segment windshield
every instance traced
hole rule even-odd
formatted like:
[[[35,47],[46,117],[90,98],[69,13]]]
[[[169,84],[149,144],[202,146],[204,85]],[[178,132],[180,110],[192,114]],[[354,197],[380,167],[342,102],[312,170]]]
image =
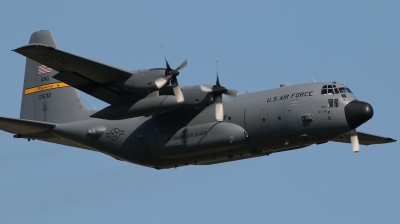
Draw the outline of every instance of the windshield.
[[[339,89],[340,93],[352,93],[352,91],[348,88],[344,87],[340,87]]]

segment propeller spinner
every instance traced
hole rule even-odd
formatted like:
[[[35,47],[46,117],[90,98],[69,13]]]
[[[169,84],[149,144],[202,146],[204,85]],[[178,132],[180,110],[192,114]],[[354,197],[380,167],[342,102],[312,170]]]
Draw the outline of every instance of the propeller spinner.
[[[224,113],[223,111],[222,94],[225,94],[232,97],[236,97],[237,93],[237,90],[233,89],[228,89],[220,85],[218,73],[218,61],[216,61],[217,67],[217,76],[216,85],[214,85],[210,88],[211,87],[201,85],[201,90],[204,92],[212,92],[213,94],[213,99],[215,103],[215,114],[216,120],[221,121],[223,121]]]

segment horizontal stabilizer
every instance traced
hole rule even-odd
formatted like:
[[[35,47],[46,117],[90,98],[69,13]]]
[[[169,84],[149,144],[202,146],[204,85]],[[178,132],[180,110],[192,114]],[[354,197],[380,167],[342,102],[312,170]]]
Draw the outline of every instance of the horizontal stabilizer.
[[[0,117],[0,129],[4,131],[18,135],[26,135],[47,131],[53,129],[56,125],[57,124],[43,122],[27,120],[10,118],[2,117]]]
[[[398,141],[392,138],[379,136],[362,132],[357,131],[357,135],[359,140],[359,144],[364,145],[381,144],[394,142]],[[334,139],[332,139],[329,141],[346,143],[351,143],[350,133],[348,133],[346,134],[341,136]]]

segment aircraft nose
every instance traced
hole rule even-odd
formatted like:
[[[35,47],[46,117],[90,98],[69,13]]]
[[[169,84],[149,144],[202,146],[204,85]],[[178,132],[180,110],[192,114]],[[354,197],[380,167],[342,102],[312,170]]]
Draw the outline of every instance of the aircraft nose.
[[[354,129],[356,128],[367,121],[372,118],[373,114],[373,110],[372,106],[368,103],[360,101],[352,101],[346,105],[344,109],[345,111],[345,115],[347,122],[350,127]]]

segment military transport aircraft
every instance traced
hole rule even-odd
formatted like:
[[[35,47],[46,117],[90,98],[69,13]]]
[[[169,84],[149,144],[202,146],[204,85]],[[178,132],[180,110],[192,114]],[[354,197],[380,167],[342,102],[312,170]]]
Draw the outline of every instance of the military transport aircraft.
[[[180,69],[186,66],[186,60],[177,69],[172,69],[165,58],[166,68],[139,70],[131,72],[100,63],[58,49],[51,33],[47,30],[41,30],[32,34],[28,45],[13,50],[27,57],[20,115],[20,119],[0,117],[0,129],[13,134],[14,138],[34,139],[101,152],[120,160],[158,169],[171,168],[188,165],[200,165],[213,164],[268,155],[273,153],[302,148],[314,144],[321,144],[330,141],[351,143],[354,152],[359,151],[359,144],[368,145],[394,142],[397,140],[356,131],[358,127],[373,117],[373,107],[369,104],[358,100],[354,94],[346,85],[335,82],[327,82],[292,85],[288,83],[281,84],[280,88],[238,95],[236,91],[221,86],[218,77],[215,85],[201,85],[182,87],[178,85],[177,77]],[[101,110],[88,110],[84,105],[77,89],[111,105]],[[223,99],[223,93],[232,97]]]

